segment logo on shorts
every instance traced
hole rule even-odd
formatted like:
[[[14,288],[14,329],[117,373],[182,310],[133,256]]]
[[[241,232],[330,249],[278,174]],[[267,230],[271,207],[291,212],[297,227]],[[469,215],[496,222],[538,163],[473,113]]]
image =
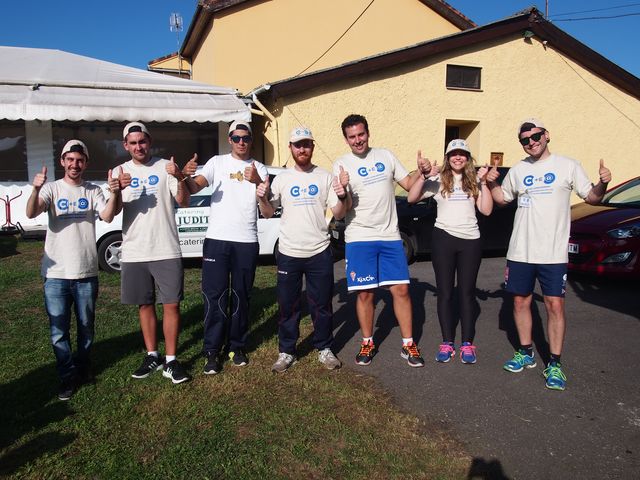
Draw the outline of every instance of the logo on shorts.
[[[371,275],[368,275],[364,277],[357,277],[356,281],[359,283],[371,282],[375,280],[375,277]]]
[[[356,275],[355,271],[351,271],[350,274],[349,274],[352,281],[355,281]]]
[[[509,276],[509,266],[505,267],[504,279],[505,285],[507,284]]]

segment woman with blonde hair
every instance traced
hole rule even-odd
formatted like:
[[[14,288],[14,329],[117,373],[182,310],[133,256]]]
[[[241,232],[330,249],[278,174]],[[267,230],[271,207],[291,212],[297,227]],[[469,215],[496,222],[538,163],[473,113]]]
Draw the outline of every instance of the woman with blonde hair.
[[[476,354],[473,342],[475,334],[475,295],[476,281],[481,259],[481,241],[475,209],[488,216],[493,210],[493,200],[486,182],[486,176],[489,170],[486,165],[477,171],[466,140],[456,138],[448,144],[440,173],[435,176],[429,176],[431,165],[419,156],[418,165],[423,174],[413,185],[408,195],[408,202],[413,203],[432,196],[437,203],[437,215],[431,241],[431,256],[437,284],[437,310],[443,339],[435,360],[446,364],[455,354],[455,332],[457,321],[453,300],[454,285],[457,275],[461,337],[460,356],[462,363],[471,364],[476,363]]]

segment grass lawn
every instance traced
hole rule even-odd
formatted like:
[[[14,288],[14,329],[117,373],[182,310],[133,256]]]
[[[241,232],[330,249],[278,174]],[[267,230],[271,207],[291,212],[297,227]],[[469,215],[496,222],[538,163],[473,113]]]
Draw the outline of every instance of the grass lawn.
[[[311,329],[308,317],[303,321],[301,359],[290,371],[276,377],[269,368],[277,356],[277,332],[274,265],[259,266],[253,291],[249,353],[251,362],[245,369],[228,366],[217,376],[202,375],[202,303],[199,291],[200,269],[194,264],[185,269],[185,300],[182,305],[183,320],[179,356],[195,379],[191,382],[175,386],[158,372],[145,380],[134,380],[129,375],[139,364],[144,353],[136,309],[119,303],[119,276],[101,273],[93,361],[96,383],[83,386],[67,403],[57,400],[58,381],[49,338],[39,268],[44,242],[26,242],[0,236],[0,353],[3,367],[0,373],[0,476],[20,478],[105,478],[312,479],[465,478],[470,460],[457,444],[414,418],[397,410],[371,378],[347,369],[327,371],[318,362],[308,339]]]

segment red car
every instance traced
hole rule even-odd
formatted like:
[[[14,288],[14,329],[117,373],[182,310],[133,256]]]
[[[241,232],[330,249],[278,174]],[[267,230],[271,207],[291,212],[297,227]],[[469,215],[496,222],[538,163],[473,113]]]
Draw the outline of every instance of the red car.
[[[601,205],[595,206],[583,203],[571,207],[571,228],[569,244],[569,271],[593,274],[600,276],[614,278],[640,279],[640,177],[636,177],[609,190],[605,195]]]

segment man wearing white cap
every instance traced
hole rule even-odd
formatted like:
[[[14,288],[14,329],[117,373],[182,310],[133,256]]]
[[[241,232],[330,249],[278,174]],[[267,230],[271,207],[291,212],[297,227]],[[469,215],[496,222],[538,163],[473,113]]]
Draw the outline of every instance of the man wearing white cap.
[[[570,228],[570,195],[572,190],[589,204],[597,204],[601,201],[611,177],[611,171],[604,166],[604,161],[600,159],[599,182],[593,186],[579,161],[551,153],[549,149],[550,134],[541,121],[530,117],[519,124],[517,135],[520,143],[528,156],[510,169],[501,186],[497,185],[498,172],[496,167],[492,168],[487,176],[494,201],[502,205],[517,199],[518,204],[508,251],[505,278],[505,289],[514,295],[514,317],[520,344],[512,359],[506,362],[503,367],[507,371],[516,373],[537,366],[532,344],[532,316],[531,312],[532,294],[537,278],[541,287],[548,318],[547,323],[547,333],[549,338],[550,360],[543,374],[546,380],[546,387],[553,390],[565,390],[566,376],[560,363],[565,331],[564,299],[567,274],[569,232]]]
[[[325,214],[327,207],[331,208],[334,216],[339,219],[344,217],[350,200],[347,189],[350,177],[343,169],[335,179],[331,173],[313,164],[314,137],[307,127],[296,127],[290,133],[289,146],[295,165],[275,177],[269,194],[269,184],[268,179],[258,187],[257,192],[261,213],[269,219],[280,204],[283,208],[279,237],[279,254],[277,260],[277,292],[279,307],[279,356],[271,370],[281,374],[297,361],[296,345],[299,335],[299,326],[301,318],[301,296],[303,275],[305,277],[308,306],[314,328],[313,345],[318,351],[318,360],[328,369],[340,368],[341,363],[331,350],[333,339],[333,319],[332,302],[334,278],[333,273],[333,259]]]
[[[32,193],[27,202],[26,213],[29,219],[47,211],[48,223],[41,272],[44,279],[45,306],[50,323],[50,335],[61,383],[58,395],[59,400],[68,400],[73,394],[78,384],[90,380],[90,353],[94,336],[95,307],[98,291],[98,267],[95,237],[95,224],[96,214],[104,221],[111,222],[117,210],[120,198],[118,181],[108,171],[109,199],[105,199],[100,187],[84,181],[82,177],[89,160],[89,153],[85,144],[79,140],[70,140],[63,146],[60,162],[64,170],[64,178],[48,184],[46,166],[34,177]],[[74,359],[70,337],[72,304],[75,308],[77,325],[77,350]]]
[[[178,384],[189,380],[189,376],[176,358],[180,323],[180,302],[183,297],[183,269],[175,216],[174,199],[180,207],[189,206],[190,192],[184,185],[185,176],[177,166],[172,158],[168,160],[151,156],[152,138],[146,126],[139,122],[130,122],[123,129],[123,146],[131,156],[130,160],[121,165],[118,177],[122,191],[123,211],[123,236],[121,260],[121,300],[123,304],[137,305],[141,328],[147,353],[141,365],[131,376],[136,379],[146,378],[154,371],[163,369],[163,376]],[[158,352],[156,300],[163,305],[163,330],[165,341],[166,356],[164,362]]]
[[[259,251],[257,232],[257,210],[256,187],[268,177],[267,167],[251,158],[252,130],[248,122],[234,121],[228,129],[228,141],[232,153],[211,157],[197,175],[186,180],[192,195],[209,185],[213,188],[210,207],[210,219],[203,247],[202,290],[205,303],[204,334],[203,352],[207,358],[203,373],[211,375],[219,373],[222,369],[222,354],[226,349],[234,366],[244,366],[248,364],[245,348],[249,325],[249,301],[254,279]]]

